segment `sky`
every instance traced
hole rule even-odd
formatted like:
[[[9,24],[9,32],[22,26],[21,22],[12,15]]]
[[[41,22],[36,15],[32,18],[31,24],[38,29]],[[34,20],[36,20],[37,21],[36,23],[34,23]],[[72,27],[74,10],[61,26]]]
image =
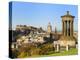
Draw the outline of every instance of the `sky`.
[[[15,29],[16,25],[24,25],[37,27],[41,27],[45,30],[47,30],[47,26],[50,21],[52,28],[53,32],[56,26],[57,30],[58,31],[62,31],[62,21],[61,16],[65,15],[66,13],[66,11],[70,11],[70,14],[74,16],[75,16],[74,21],[74,31],[77,31],[78,29],[78,25],[77,27],[78,23],[78,9],[77,5],[71,5],[57,4],[43,3],[38,3],[24,2],[12,2],[12,29]]]

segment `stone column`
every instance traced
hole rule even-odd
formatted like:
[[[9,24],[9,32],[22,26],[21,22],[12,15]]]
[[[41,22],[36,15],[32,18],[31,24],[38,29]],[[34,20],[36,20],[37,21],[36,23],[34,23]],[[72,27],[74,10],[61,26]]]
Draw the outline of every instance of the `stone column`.
[[[63,35],[65,33],[64,30],[65,30],[64,27],[65,25],[63,21],[63,26],[64,24],[63,29]]]
[[[72,36],[71,33],[71,20],[70,23],[70,36]]]
[[[70,36],[73,36],[73,23],[74,22],[70,21]]]
[[[68,34],[70,37],[70,20],[69,23],[69,29]]]
[[[66,22],[64,20],[64,36],[66,36]]]
[[[66,51],[70,50],[69,49],[69,45],[66,45]]]
[[[64,36],[64,22],[62,20],[62,33]]]
[[[67,32],[67,36],[68,36],[68,32],[69,22],[67,20],[66,24],[67,22],[67,30],[66,28]]]
[[[76,44],[76,48],[78,48],[78,44]]]
[[[59,52],[59,44],[57,44],[57,52]]]
[[[72,22],[72,37],[73,35],[73,20]]]
[[[66,27],[65,31],[65,35],[67,36],[67,21],[65,22],[66,26],[65,29]]]

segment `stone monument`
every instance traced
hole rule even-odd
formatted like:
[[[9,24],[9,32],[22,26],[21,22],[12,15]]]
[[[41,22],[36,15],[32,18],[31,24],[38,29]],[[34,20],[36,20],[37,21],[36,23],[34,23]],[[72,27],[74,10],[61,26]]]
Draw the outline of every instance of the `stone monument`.
[[[67,45],[71,46],[75,46],[76,42],[76,40],[74,36],[73,37],[74,30],[73,29],[73,25],[75,16],[70,15],[69,11],[67,11],[67,14],[62,16],[61,15],[62,21],[62,35],[60,39],[59,40],[60,46],[65,46],[66,48]]]

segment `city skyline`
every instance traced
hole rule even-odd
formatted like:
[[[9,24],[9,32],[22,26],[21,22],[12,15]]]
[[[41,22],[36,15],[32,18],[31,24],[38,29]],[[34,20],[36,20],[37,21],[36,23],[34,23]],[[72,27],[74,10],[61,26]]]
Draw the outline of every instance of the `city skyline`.
[[[78,29],[78,25],[77,27],[78,23],[78,9],[77,5],[71,5],[57,4],[52,4],[46,3],[48,4],[44,3],[34,3],[26,2],[28,3],[22,2],[12,2],[12,29],[15,29],[16,25],[25,25],[37,27],[42,27],[45,31],[47,28],[47,26],[49,22],[50,22],[52,26],[52,30],[56,29],[55,28],[55,25],[58,31],[62,31],[62,23],[61,16],[65,15],[66,13],[66,11],[70,11],[70,14],[74,16],[75,16],[74,23],[74,31],[77,31]]]

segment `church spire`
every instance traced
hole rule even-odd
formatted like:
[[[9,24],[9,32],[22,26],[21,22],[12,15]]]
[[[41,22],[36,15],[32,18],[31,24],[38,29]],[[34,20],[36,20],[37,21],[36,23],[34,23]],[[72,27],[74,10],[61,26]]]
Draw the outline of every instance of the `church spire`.
[[[57,29],[55,25],[55,35],[57,33]]]
[[[49,21],[47,28],[47,32],[51,33],[52,31],[52,27]]]

